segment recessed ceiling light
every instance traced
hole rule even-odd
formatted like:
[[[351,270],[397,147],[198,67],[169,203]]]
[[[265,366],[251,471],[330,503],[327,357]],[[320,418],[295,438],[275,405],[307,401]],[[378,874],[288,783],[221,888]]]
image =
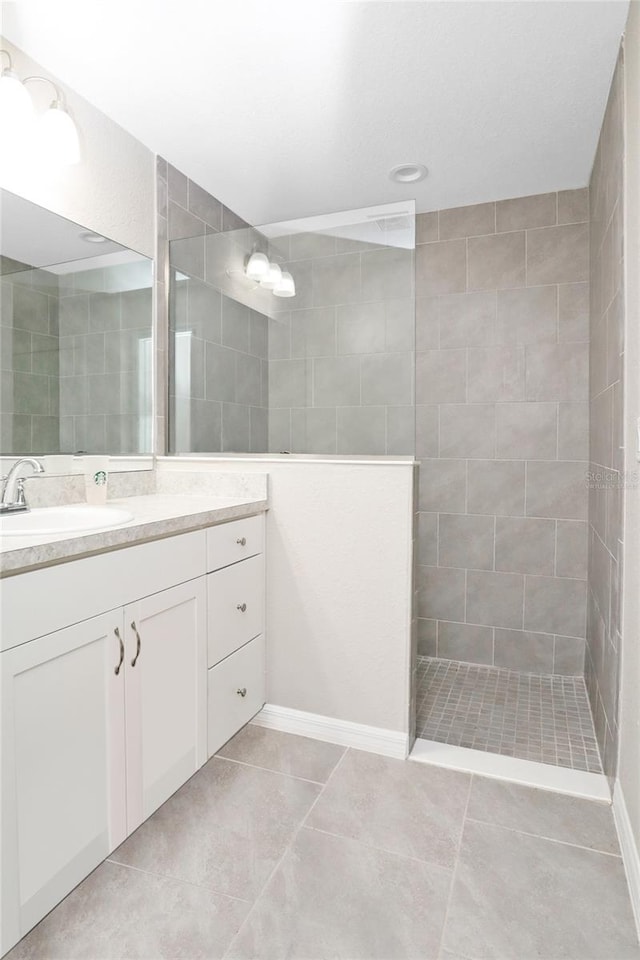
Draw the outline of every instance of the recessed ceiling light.
[[[80,238],[86,242],[91,243],[102,243],[107,242],[106,238],[96,233],[90,232],[85,232],[80,234]]]
[[[415,163],[406,163],[393,167],[388,176],[397,183],[413,183],[422,180],[427,176],[428,170],[423,164]]]

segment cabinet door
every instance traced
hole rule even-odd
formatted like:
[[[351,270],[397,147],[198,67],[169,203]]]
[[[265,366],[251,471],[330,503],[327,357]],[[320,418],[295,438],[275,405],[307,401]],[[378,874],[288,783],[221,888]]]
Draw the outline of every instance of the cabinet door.
[[[127,831],[131,832],[185,782],[206,761],[206,586],[202,577],[125,606],[126,659]]]
[[[2,816],[2,954],[35,924],[126,837],[124,699],[124,664],[114,673],[121,658],[122,614],[121,609],[83,622],[16,647],[1,654],[2,684],[1,730]]]

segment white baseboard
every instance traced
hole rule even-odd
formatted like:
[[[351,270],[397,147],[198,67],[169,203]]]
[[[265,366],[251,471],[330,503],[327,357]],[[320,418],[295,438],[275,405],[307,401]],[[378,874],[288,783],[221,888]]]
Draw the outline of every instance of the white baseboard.
[[[622,789],[618,779],[615,784],[613,795],[613,812],[624,864],[631,901],[639,937],[640,937],[640,856],[628,813]]]
[[[611,799],[608,782],[606,776],[537,762],[417,738],[409,760],[461,771],[579,797],[610,803]]]
[[[399,759],[406,759],[408,751],[408,735],[402,732],[380,728],[270,704],[265,704],[261,712],[253,719],[252,723],[268,728],[286,732]]]

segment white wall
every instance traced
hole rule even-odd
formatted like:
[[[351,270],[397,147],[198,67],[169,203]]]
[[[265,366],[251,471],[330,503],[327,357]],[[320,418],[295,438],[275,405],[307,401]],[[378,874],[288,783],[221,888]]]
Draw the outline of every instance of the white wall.
[[[235,458],[227,459],[168,458],[158,461],[158,470],[268,472],[270,509],[267,516],[267,677],[268,703],[405,733],[408,729],[411,641],[413,461],[358,461],[291,458]]]
[[[640,91],[640,3],[631,3],[624,45],[625,67],[625,296],[626,304],[625,357],[625,445],[630,454],[626,465],[623,579],[623,634],[621,680],[619,778],[636,844],[640,851],[640,485],[632,481],[631,473],[640,474],[640,466],[635,455],[638,445],[636,427],[640,413]]]
[[[81,135],[82,160],[80,164],[56,171],[47,168],[46,163],[18,169],[0,169],[0,186],[150,257],[155,256],[155,216],[154,155],[145,146],[72,90],[58,83],[66,94],[67,102]],[[0,36],[0,45],[11,53],[15,70],[22,79],[33,74],[57,79]],[[28,89],[39,109],[44,109],[51,101],[53,92],[48,84],[29,84]],[[6,66],[6,58],[2,57],[2,67]]]

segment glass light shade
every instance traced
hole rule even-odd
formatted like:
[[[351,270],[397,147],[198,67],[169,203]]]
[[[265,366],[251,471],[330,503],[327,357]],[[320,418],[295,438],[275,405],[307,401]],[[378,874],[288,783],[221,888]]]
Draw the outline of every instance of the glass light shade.
[[[13,70],[7,69],[0,74],[0,122],[8,135],[14,134],[25,129],[33,119],[34,112],[32,100],[26,88],[19,79]]]
[[[245,273],[249,279],[259,282],[267,277],[270,269],[270,264],[266,254],[259,252],[254,252],[250,257],[246,266]]]
[[[275,296],[282,297],[295,297],[295,283],[291,274],[286,271],[282,273],[280,282],[274,287],[273,292]]]
[[[38,147],[44,151],[49,161],[58,165],[68,165],[80,163],[80,147],[77,129],[73,120],[60,101],[54,101],[46,112],[38,118]]]
[[[269,267],[269,271],[265,278],[260,281],[261,286],[264,288],[273,290],[280,283],[282,276],[282,272],[280,266],[275,263],[270,263]]]

